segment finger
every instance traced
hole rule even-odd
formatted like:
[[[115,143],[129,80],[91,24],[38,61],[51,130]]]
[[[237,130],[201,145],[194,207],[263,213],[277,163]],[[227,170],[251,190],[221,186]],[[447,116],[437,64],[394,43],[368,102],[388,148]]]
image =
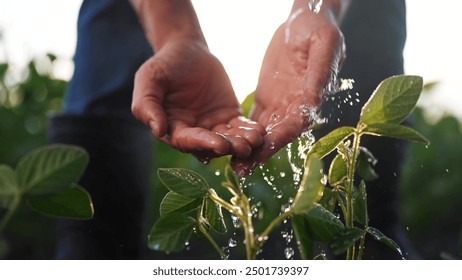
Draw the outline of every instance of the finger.
[[[222,135],[203,128],[197,127],[188,127],[184,125],[179,125],[175,124],[171,126],[173,128],[170,139],[170,144],[181,151],[190,153],[205,152],[211,152],[214,157],[225,155],[230,153],[230,144],[226,138]]]
[[[143,123],[151,128],[153,135],[159,138],[164,136],[168,129],[167,117],[163,109],[162,104],[165,93],[165,90],[163,86],[162,76],[158,74],[158,71],[154,63],[148,64],[148,62],[140,67],[135,76],[131,110],[134,116]]]
[[[225,136],[226,138],[229,142],[231,146],[231,154],[236,157],[241,159],[246,158],[252,153],[252,147],[248,144],[250,143],[243,138],[238,136]]]
[[[256,147],[260,146],[263,142],[263,137],[266,133],[265,128],[261,125],[259,123],[255,122],[243,117],[237,117],[239,118],[232,119],[229,124],[232,126],[232,129],[228,132],[233,135],[237,135],[245,139],[252,147]]]
[[[272,156],[282,148],[299,136],[308,128],[310,121],[309,117],[303,109],[305,108],[301,103],[302,96],[288,108],[286,116],[279,122],[274,124],[265,136],[264,139],[264,143],[260,149],[254,151],[250,157],[243,159],[233,158],[231,164],[236,173],[240,176],[247,176],[252,173],[253,169],[267,161]]]
[[[217,133],[218,133],[224,137],[229,142],[230,146],[230,154],[237,156],[239,158],[243,158],[247,157],[251,154],[252,150],[252,144],[250,143],[239,133],[240,131],[239,129],[233,128],[233,126],[229,124],[222,124],[217,126],[212,130]],[[260,139],[259,144],[263,143],[263,137],[259,135]]]

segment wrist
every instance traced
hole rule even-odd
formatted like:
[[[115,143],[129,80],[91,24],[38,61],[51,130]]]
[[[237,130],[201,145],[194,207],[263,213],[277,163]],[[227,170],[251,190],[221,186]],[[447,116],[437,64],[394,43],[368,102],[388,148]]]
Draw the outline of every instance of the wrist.
[[[155,50],[160,50],[167,42],[174,40],[184,40],[193,41],[207,47],[206,41],[201,29],[197,16],[190,0],[130,0],[136,12],[150,44]]]

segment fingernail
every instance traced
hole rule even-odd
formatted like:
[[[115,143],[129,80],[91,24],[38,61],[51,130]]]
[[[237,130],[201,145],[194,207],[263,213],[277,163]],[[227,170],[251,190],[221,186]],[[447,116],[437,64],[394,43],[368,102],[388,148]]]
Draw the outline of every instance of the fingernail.
[[[159,130],[158,126],[156,122],[152,120],[151,119],[148,123],[151,130],[156,136],[159,136],[159,131],[157,130]]]

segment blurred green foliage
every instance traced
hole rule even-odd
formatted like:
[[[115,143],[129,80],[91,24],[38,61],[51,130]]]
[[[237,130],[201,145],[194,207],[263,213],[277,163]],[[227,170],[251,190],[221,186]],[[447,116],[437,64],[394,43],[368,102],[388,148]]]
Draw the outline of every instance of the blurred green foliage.
[[[0,163],[14,166],[21,156],[38,147],[47,144],[47,116],[51,112],[60,110],[63,95],[67,82],[53,77],[51,72],[57,56],[49,54],[35,60],[31,60],[25,68],[18,71],[13,71],[13,65],[6,62],[0,64]],[[19,259],[48,259],[52,257],[55,232],[54,228],[55,220],[47,217],[40,216],[27,207],[20,207],[5,231],[5,240],[0,240],[0,258]]]
[[[461,171],[462,155],[462,141],[461,122],[452,116],[443,117],[434,124],[430,123],[425,117],[424,110],[418,109],[414,111],[413,126],[430,140],[431,144],[427,147],[412,143],[408,147],[402,172],[402,185],[401,189],[403,224],[408,230],[408,235],[415,246],[425,259],[455,258],[462,258],[457,247],[462,229],[462,187],[462,175]]]
[[[0,64],[0,129],[1,133],[0,148],[0,159],[2,163],[13,165],[18,159],[22,155],[34,148],[47,143],[46,137],[47,125],[47,115],[51,112],[60,110],[62,97],[67,83],[65,81],[53,78],[50,73],[56,57],[50,54],[39,60],[33,60],[28,63],[27,68],[17,73],[22,78],[18,81],[14,80],[8,63],[4,63]],[[39,73],[38,68],[44,69]]]

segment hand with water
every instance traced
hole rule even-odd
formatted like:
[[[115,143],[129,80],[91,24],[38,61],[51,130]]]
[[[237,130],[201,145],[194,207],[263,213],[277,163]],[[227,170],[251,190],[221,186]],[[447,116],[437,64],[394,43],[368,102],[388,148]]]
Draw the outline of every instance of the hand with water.
[[[229,79],[222,65],[217,58],[210,53],[202,33],[190,1],[140,1],[131,0],[140,18],[148,38],[156,53],[140,67],[136,74],[132,102],[132,110],[135,117],[150,127],[154,136],[181,151],[191,153],[205,162],[215,157],[231,154],[238,158],[248,157],[254,148],[262,144],[265,131],[262,126],[242,117],[239,104],[236,98]]]
[[[264,145],[245,160],[233,158],[233,169],[241,176],[246,176],[258,165],[263,163],[280,149],[307,130],[312,122],[324,94],[334,89],[334,83],[340,66],[344,57],[345,46],[342,34],[338,27],[337,21],[340,7],[338,1],[324,1],[322,6],[309,6],[314,1],[296,0],[289,18],[276,31],[268,47],[263,61],[255,96],[255,104],[251,113],[251,118],[266,128],[267,133],[264,138]]]

